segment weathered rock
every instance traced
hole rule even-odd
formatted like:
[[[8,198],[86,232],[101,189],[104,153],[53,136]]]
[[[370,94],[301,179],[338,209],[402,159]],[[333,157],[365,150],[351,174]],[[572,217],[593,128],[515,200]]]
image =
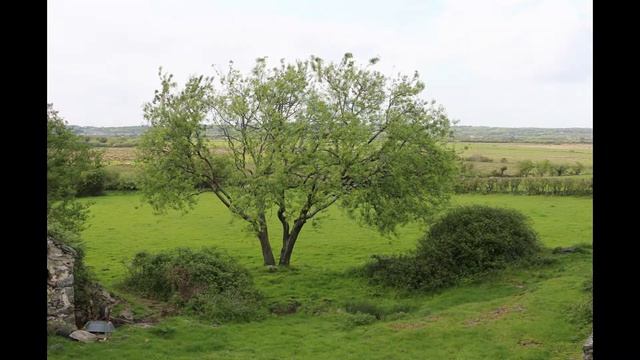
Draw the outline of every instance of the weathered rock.
[[[76,304],[75,315],[78,323],[83,325],[90,320],[110,320],[111,310],[119,301],[97,283],[84,284],[84,295],[82,301],[77,300]]]
[[[128,321],[132,321],[134,320],[134,316],[132,311],[130,308],[126,307],[121,311],[119,312],[118,317]]]
[[[52,320],[47,322],[47,330],[48,334],[53,334],[61,336],[67,336],[77,329],[76,326],[60,320]]]
[[[69,335],[69,337],[75,340],[82,342],[90,342],[97,341],[98,337],[95,335],[89,332],[82,330],[76,330]]]
[[[593,360],[593,334],[591,334],[583,346],[584,360]]]
[[[75,250],[49,237],[47,240],[47,270],[48,274],[47,283],[47,322],[61,322],[69,324],[75,328],[76,325],[74,301],[74,290],[73,286],[74,280],[73,272],[75,260],[77,254]]]
[[[79,285],[80,278],[74,277],[74,271],[80,265],[77,252],[72,248],[51,237],[47,237],[47,322],[51,324],[50,329],[60,328],[59,321],[69,324],[74,330],[80,328],[89,320],[110,320],[110,311],[120,300],[115,298],[97,283],[86,281]]]

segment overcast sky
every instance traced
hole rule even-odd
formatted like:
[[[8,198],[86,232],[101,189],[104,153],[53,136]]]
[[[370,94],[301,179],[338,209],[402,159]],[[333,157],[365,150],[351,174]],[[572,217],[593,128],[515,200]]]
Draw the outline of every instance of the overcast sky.
[[[593,49],[592,0],[393,0],[381,1],[339,0],[241,1],[185,0],[181,1],[139,0],[48,0],[48,99],[70,124],[89,126],[114,126],[143,125],[142,108],[159,86],[158,67],[172,73],[181,84],[189,75],[200,74],[213,75],[211,64],[223,67],[231,60],[243,70],[248,70],[257,57],[267,56],[274,65],[281,58],[292,61],[314,55],[336,62],[347,51],[363,62],[374,56],[382,58],[376,67],[388,75],[418,71],[426,85],[425,98],[434,99],[445,107],[450,117],[463,125],[519,127],[592,127]]]

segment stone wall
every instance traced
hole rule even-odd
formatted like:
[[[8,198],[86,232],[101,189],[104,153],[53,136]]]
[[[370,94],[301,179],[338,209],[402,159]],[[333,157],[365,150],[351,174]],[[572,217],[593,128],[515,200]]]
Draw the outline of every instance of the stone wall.
[[[593,360],[593,334],[591,334],[583,346],[584,360]]]
[[[47,270],[48,274],[47,283],[47,322],[61,322],[69,325],[74,328],[76,327],[74,300],[74,277],[73,272],[75,260],[77,254],[74,249],[57,241],[52,238],[47,238]]]

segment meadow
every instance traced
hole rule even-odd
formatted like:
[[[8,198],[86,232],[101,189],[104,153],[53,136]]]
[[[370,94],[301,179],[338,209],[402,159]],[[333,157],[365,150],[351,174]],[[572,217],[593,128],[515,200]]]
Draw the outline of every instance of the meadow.
[[[465,160],[464,162],[473,166],[474,171],[486,176],[495,171],[499,171],[501,167],[506,166],[507,170],[503,173],[507,176],[517,176],[519,169],[518,162],[525,160],[537,161],[548,160],[553,164],[563,164],[572,166],[579,162],[585,166],[582,175],[570,175],[574,178],[588,178],[592,176],[592,144],[582,144],[578,143],[568,144],[509,143],[457,142],[453,142],[449,145],[456,149],[460,156],[464,159],[475,156],[484,157],[492,161],[471,161]],[[134,165],[136,156],[136,147],[106,147],[98,150],[103,152],[103,159],[108,171],[122,174],[129,178],[136,175],[137,171]],[[219,149],[225,148],[225,143],[221,140],[211,140],[211,145]]]
[[[414,224],[400,228],[396,237],[386,238],[352,221],[339,208],[331,208],[318,227],[309,226],[304,229],[293,255],[292,268],[269,272],[263,267],[257,240],[215,200],[212,194],[205,193],[194,210],[186,214],[175,212],[156,216],[136,193],[113,193],[105,196],[84,199],[93,203],[88,228],[84,233],[86,261],[102,284],[136,304],[134,311],[141,313],[148,311],[143,300],[122,292],[119,285],[126,274],[125,264],[138,251],[154,252],[177,247],[215,246],[225,250],[249,269],[269,304],[293,300],[302,304],[296,314],[277,316],[249,323],[216,325],[181,316],[164,318],[151,329],[132,325],[119,327],[108,342],[84,344],[57,337],[49,337],[48,354],[50,359],[445,359],[581,359],[581,344],[591,329],[571,319],[572,309],[586,299],[584,284],[591,278],[592,198],[500,195],[456,195],[451,204],[484,204],[517,209],[529,216],[544,245],[549,248],[587,244],[588,252],[550,255],[558,260],[552,265],[509,269],[477,281],[429,294],[406,294],[368,284],[366,279],[355,276],[351,270],[363,264],[374,254],[394,254],[410,250],[425,230]],[[350,326],[351,315],[344,310],[347,303],[359,301],[406,309],[388,318],[363,326]],[[280,236],[276,214],[270,214],[270,231],[275,246]],[[502,155],[515,159],[520,155],[502,151]]]
[[[550,144],[528,143],[492,143],[470,142],[456,142],[451,144],[460,152],[460,156],[466,159],[475,155],[479,155],[492,160],[490,161],[466,161],[466,163],[472,163],[475,170],[487,174],[494,170],[498,170],[503,166],[508,166],[505,175],[515,176],[519,171],[518,162],[526,160],[530,160],[534,162],[548,160],[553,164],[563,164],[571,166],[578,162],[582,163],[585,167],[583,174],[579,176],[591,175],[593,171],[593,148],[592,144]]]

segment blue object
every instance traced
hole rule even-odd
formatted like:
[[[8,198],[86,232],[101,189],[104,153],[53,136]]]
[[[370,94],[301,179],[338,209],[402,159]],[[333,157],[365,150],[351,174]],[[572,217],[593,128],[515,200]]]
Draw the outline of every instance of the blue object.
[[[115,331],[115,328],[113,324],[109,321],[88,321],[85,325],[84,330],[85,330],[92,333],[102,333],[106,334]]]

